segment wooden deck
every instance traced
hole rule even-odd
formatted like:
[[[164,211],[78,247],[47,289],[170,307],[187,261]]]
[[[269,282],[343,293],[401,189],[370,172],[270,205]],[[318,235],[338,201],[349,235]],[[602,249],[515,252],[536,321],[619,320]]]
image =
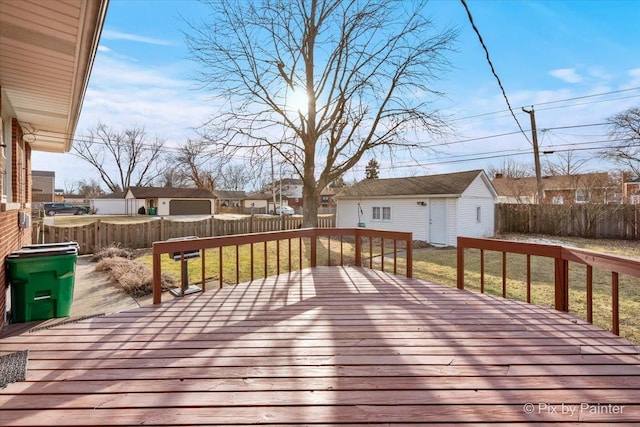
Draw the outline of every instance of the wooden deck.
[[[367,269],[351,267],[317,267],[192,296],[155,306],[84,320],[39,331],[14,334],[0,339],[0,353],[29,349],[28,381],[11,384],[0,392],[0,425],[25,425],[133,425],[365,424],[456,423],[614,422],[631,423],[640,421],[640,359],[638,346],[568,314]]]

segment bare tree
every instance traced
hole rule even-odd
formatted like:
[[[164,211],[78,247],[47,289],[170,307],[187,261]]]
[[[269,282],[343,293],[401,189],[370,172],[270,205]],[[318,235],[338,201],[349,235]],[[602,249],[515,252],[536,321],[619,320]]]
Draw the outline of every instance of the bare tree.
[[[97,179],[92,178],[90,179],[81,179],[78,183],[78,187],[77,194],[81,195],[88,199],[92,199],[104,195],[105,193]]]
[[[601,152],[602,156],[615,161],[624,167],[631,169],[636,176],[640,176],[640,107],[633,107],[611,117],[607,120],[609,124],[609,134],[611,141],[606,149]]]
[[[588,162],[589,159],[580,159],[574,150],[567,150],[555,154],[555,160],[551,160],[547,158],[543,167],[543,174],[547,176],[559,176],[563,175],[567,176],[574,175],[581,173],[584,165]]]
[[[206,135],[224,155],[240,154],[252,157],[267,157],[272,149],[303,181],[303,226],[310,227],[317,224],[317,198],[324,188],[358,163],[366,152],[386,150],[389,157],[401,147],[407,152],[427,148],[427,135],[440,133],[446,128],[430,104],[439,94],[428,84],[443,74],[448,65],[444,54],[450,50],[457,32],[449,29],[437,31],[425,13],[426,1],[376,0],[365,1],[353,0],[269,0],[257,3],[232,0],[209,1],[211,22],[192,25],[187,40],[193,58],[201,64],[201,87],[213,92],[215,100],[223,105],[207,124]]]
[[[214,190],[216,186],[215,178],[216,176],[214,163],[214,155],[209,149],[209,144],[203,141],[197,141],[189,140],[179,148],[178,155],[174,158],[177,175],[181,177],[182,182],[190,182],[198,188]]]
[[[188,186],[188,182],[182,173],[176,165],[171,167],[167,167],[157,179],[155,184],[162,187],[183,187]]]
[[[99,123],[73,144],[73,154],[83,159],[92,165],[97,171],[101,180],[110,191],[114,192],[123,190],[130,186],[141,186],[148,185],[161,174],[162,152],[164,141],[157,139],[149,140],[143,128],[126,129],[119,132],[110,128],[104,124]]]
[[[222,168],[219,178],[221,189],[237,191],[245,190],[253,180],[252,174],[251,174],[249,169],[243,164],[228,164]]]
[[[488,168],[487,172],[490,177],[512,178],[516,179],[535,176],[535,174],[533,166],[529,164],[519,163],[510,158],[503,161],[500,165],[496,166],[492,165]]]

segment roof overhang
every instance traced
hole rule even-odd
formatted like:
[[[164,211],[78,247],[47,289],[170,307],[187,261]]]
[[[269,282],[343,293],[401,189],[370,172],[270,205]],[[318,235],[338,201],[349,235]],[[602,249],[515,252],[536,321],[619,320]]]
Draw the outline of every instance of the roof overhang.
[[[427,199],[450,198],[457,198],[461,197],[461,194],[408,194],[406,195],[378,195],[356,196],[335,196],[334,199],[339,200],[352,200],[383,199]]]
[[[56,152],[70,151],[105,18],[109,0],[79,0],[30,2],[15,0],[0,0],[0,87],[3,93],[3,99],[8,99],[12,112],[22,126],[25,139],[33,150]]]

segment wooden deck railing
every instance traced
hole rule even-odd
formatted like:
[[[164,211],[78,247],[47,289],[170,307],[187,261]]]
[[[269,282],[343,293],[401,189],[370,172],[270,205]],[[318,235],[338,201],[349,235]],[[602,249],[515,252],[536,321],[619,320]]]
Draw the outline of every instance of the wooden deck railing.
[[[412,277],[412,233],[387,231],[361,228],[310,228],[304,229],[247,234],[230,236],[154,242],[152,246],[153,260],[153,302],[158,305],[161,301],[161,263],[163,254],[176,255],[182,264],[182,295],[184,295],[185,253],[200,251],[202,291],[206,290],[205,268],[208,257],[207,250],[216,250],[218,256],[219,278],[220,288],[223,284],[223,248],[235,247],[235,284],[240,281],[240,271],[239,246],[250,245],[250,280],[254,280],[255,265],[254,246],[262,243],[264,256],[263,276],[267,277],[268,263],[267,243],[276,242],[276,274],[280,274],[281,266],[281,241],[288,241],[287,248],[288,272],[294,268],[303,269],[303,240],[308,243],[308,266],[315,267],[319,264],[318,239],[326,239],[327,255],[327,265],[331,265],[332,242],[339,238],[339,265],[344,265],[345,259],[343,252],[344,245],[353,241],[354,253],[353,265],[373,268],[377,263],[373,261],[376,256],[380,258],[380,269],[385,270],[385,257],[393,254],[393,273],[398,275],[398,254],[400,249],[406,251],[404,272],[407,277]],[[297,266],[292,264],[292,240],[298,240]],[[393,245],[385,253],[385,241]],[[363,249],[368,245],[368,253]],[[363,246],[363,241],[369,243]],[[374,247],[379,250],[374,253]]]
[[[485,277],[485,251],[494,251],[502,253],[502,296],[507,297],[507,274],[506,257],[507,253],[520,254],[526,255],[526,284],[527,302],[531,304],[531,256],[554,258],[554,280],[555,306],[556,310],[569,312],[569,289],[570,285],[569,270],[569,262],[581,264],[586,266],[586,303],[587,321],[593,324],[593,267],[611,272],[611,296],[612,300],[611,315],[612,332],[620,336],[619,325],[619,274],[625,274],[633,277],[640,278],[640,260],[599,253],[587,250],[554,245],[530,243],[491,239],[484,239],[457,237],[457,285],[458,289],[464,289],[465,259],[465,249],[480,249],[480,292],[484,293]]]

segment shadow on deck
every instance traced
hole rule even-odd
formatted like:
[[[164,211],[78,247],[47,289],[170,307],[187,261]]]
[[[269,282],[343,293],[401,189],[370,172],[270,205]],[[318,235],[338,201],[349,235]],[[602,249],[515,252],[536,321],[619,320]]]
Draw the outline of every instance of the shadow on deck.
[[[640,420],[640,359],[636,345],[563,312],[357,267],[315,267],[174,300],[174,301],[0,339],[1,352],[30,350],[27,381],[11,384],[0,392],[0,417],[5,425],[123,425],[138,424],[173,425],[326,424],[363,423],[380,424],[429,423],[634,422]]]

